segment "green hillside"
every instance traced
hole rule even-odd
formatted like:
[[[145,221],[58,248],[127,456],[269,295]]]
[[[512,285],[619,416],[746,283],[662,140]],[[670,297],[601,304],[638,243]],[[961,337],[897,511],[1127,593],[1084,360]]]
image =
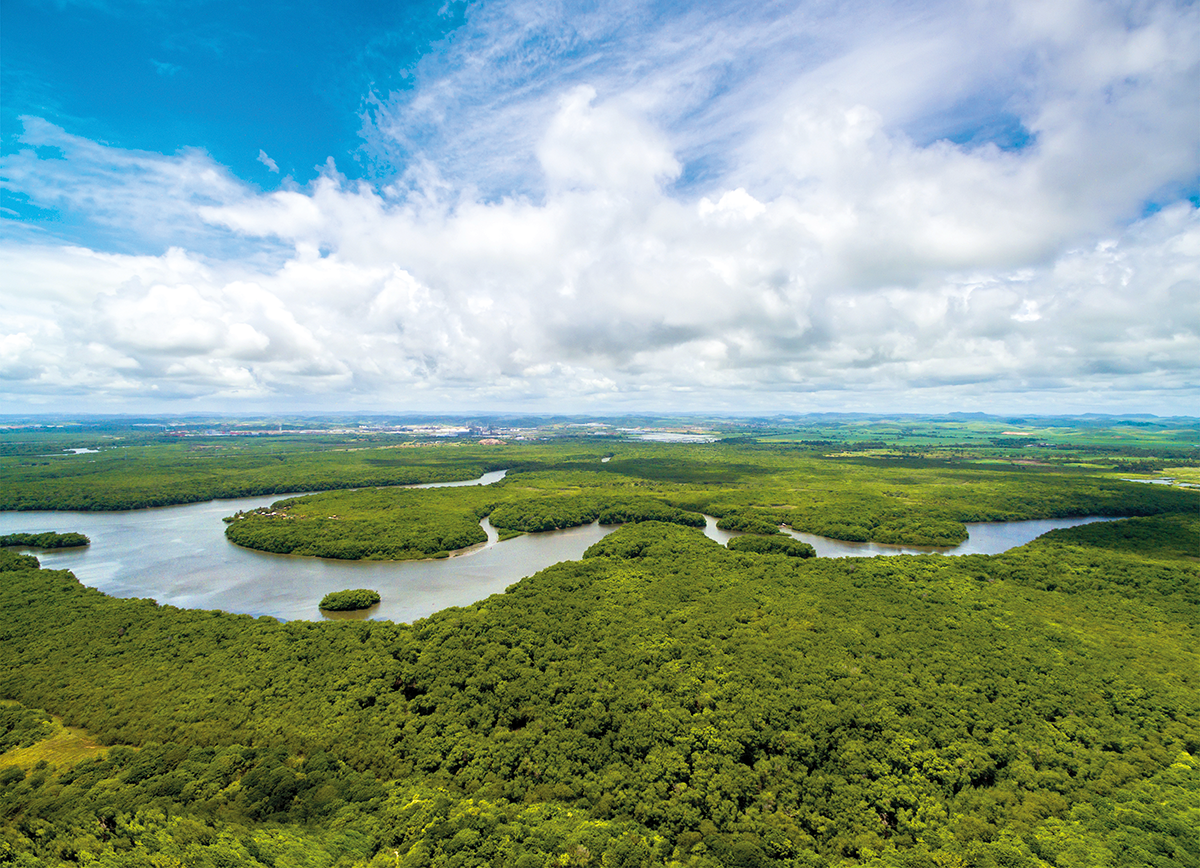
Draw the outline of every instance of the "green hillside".
[[[1200,865],[1194,834],[1200,808],[1200,573],[1196,553],[1200,522],[1191,511],[1060,531],[1005,555],[834,560],[731,551],[680,525],[649,522],[626,526],[592,548],[581,562],[559,564],[490,599],[407,625],[367,622],[289,623],[108,598],[29,558],[1,551],[0,693],[121,747],[69,767],[42,764],[0,771],[5,859],[16,864],[187,865],[1173,865]]]

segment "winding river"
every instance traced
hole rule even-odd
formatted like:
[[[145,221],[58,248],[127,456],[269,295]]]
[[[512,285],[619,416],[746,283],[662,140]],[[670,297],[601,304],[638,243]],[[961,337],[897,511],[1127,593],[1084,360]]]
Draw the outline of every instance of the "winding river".
[[[162,604],[270,616],[285,620],[322,618],[317,602],[329,591],[368,586],[381,592],[382,604],[359,616],[409,622],[451,606],[464,606],[500,592],[522,578],[560,561],[578,559],[586,548],[616,528],[594,525],[518,537],[501,543],[486,519],[481,522],[489,541],[441,560],[390,562],[354,562],[262,553],[236,546],[224,539],[224,516],[270,504],[291,495],[275,495],[117,512],[0,512],[0,533],[57,531],[85,533],[92,541],[89,548],[33,551],[46,569],[70,569],[82,583],[116,597],[150,597]],[[995,554],[1025,543],[1050,530],[1106,519],[1090,517],[999,523],[968,523],[969,539],[958,547],[940,548],[845,542],[789,531],[792,536],[814,545],[819,556],[834,557],[930,553],[959,554]],[[412,487],[446,487],[492,484],[505,476],[503,470],[472,480]],[[705,534],[723,544],[735,534],[718,530],[710,516]]]

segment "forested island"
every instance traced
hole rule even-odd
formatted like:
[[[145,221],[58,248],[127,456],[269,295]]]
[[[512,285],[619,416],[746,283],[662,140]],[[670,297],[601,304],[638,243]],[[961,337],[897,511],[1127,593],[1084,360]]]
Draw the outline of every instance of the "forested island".
[[[328,611],[355,611],[368,609],[379,604],[381,600],[380,594],[374,590],[366,589],[346,589],[346,590],[327,593],[320,602],[319,608]]]
[[[81,547],[89,545],[91,540],[85,535],[73,532],[62,533],[54,532],[44,532],[42,533],[17,533],[0,535],[0,547],[23,547],[49,549]]]
[[[113,486],[119,467],[5,477],[9,502],[82,501],[102,506],[175,484],[181,496],[237,484],[254,460],[260,484],[303,491],[270,462],[298,464],[297,484],[319,467],[341,486],[380,466],[394,477],[470,478],[501,463],[510,472],[498,486],[424,490],[376,488],[299,497],[229,522],[297,551],[359,557],[428,556],[472,539],[483,515],[507,535],[604,519],[622,526],[584,554],[522,580],[504,593],[409,624],[367,621],[285,622],[108,597],[26,555],[0,549],[0,780],[0,861],[17,865],[484,866],[949,866],[1200,865],[1200,498],[1194,490],[1127,482],[1094,458],[1014,464],[1005,450],[855,450],[852,442],[653,444],[573,439],[494,450],[469,444],[406,450],[292,444],[281,462],[263,444],[223,462],[202,452],[207,483],[173,443],[144,445],[155,476]],[[877,540],[960,539],[963,521],[1084,514],[1134,517],[1056,531],[999,556],[817,559],[778,526]],[[703,512],[746,534],[724,548],[702,535]],[[1177,474],[1188,472],[1187,453],[1171,453]]]
[[[717,517],[720,529],[764,536],[780,535],[780,526],[841,540],[950,547],[968,538],[964,522],[1001,521],[1086,515],[1139,516],[1178,508],[1189,500],[1184,492],[1051,467],[1010,469],[906,457],[888,459],[831,460],[784,447],[715,444],[710,446],[605,446],[549,446],[511,450],[509,476],[494,485],[448,489],[372,488],[307,495],[227,517],[226,537],[241,546],[271,552],[335,558],[400,560],[434,557],[486,541],[479,519],[486,517],[502,538],[599,522],[610,526],[650,520],[703,529],[706,514]],[[799,551],[778,540],[773,545]]]

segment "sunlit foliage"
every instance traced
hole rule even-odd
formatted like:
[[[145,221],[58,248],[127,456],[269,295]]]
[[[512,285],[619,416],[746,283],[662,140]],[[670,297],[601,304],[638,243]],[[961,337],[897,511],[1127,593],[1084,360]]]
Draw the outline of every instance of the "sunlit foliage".
[[[111,747],[64,758],[0,763],[0,864],[118,866],[672,866],[1200,866],[1200,529],[1195,492],[1129,483],[1065,465],[988,465],[910,455],[866,456],[857,448],[722,443],[684,446],[577,440],[505,447],[383,448],[378,441],[278,439],[272,442],[152,442],[143,450],[48,460],[36,448],[5,455],[5,506],[111,508],[235,495],[471,478],[493,468],[510,470],[501,485],[427,490],[370,487],[294,498],[229,522],[230,537],[262,549],[341,557],[427,557],[485,540],[484,517],[504,536],[596,521],[625,525],[583,556],[524,579],[504,594],[407,625],[373,621],[287,622],[109,598],[28,556],[0,548],[0,699],[0,749],[37,750],[58,716]],[[915,543],[958,542],[965,522],[1079,515],[1143,516],[1062,530],[1000,556],[820,559],[778,526],[851,539]],[[746,534],[723,547],[702,536],[703,512]]]
[[[642,865],[1041,864],[1194,865],[1200,719],[1199,571],[1187,551],[1200,520],[1178,514],[1123,523],[1106,534],[1087,527],[1062,531],[1003,556],[801,559],[728,551],[689,528],[655,521],[629,525],[592,547],[583,561],[557,565],[486,601],[414,623],[287,623],[112,599],[13,554],[0,585],[0,690],[31,707],[53,710],[110,742],[142,746],[68,769],[3,772],[1,798],[11,850],[69,863],[102,856],[115,865],[166,853],[190,864],[282,864],[301,851],[322,865],[595,864]]]

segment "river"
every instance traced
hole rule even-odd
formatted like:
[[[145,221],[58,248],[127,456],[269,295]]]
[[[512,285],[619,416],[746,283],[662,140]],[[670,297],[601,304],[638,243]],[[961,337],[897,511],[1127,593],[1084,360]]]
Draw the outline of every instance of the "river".
[[[496,531],[483,519],[489,541],[445,559],[395,562],[330,560],[259,552],[235,546],[224,538],[223,516],[267,505],[291,495],[275,495],[117,512],[0,512],[0,533],[80,532],[92,539],[89,548],[33,551],[46,569],[70,569],[82,583],[116,597],[146,597],[177,607],[223,610],[290,620],[322,618],[317,603],[327,592],[364,586],[381,592],[382,604],[359,616],[409,622],[448,607],[467,605],[502,591],[520,579],[560,561],[578,559],[587,548],[616,528],[596,525],[522,536],[498,544]],[[947,554],[995,554],[1025,543],[1047,531],[1104,519],[1086,518],[967,524],[971,537],[959,547],[941,548],[843,542],[790,531],[791,535],[813,545],[822,557],[866,556],[937,552]],[[489,484],[504,477],[503,470],[472,480],[413,487],[446,487]],[[705,534],[723,544],[735,534],[718,530],[710,516]]]

